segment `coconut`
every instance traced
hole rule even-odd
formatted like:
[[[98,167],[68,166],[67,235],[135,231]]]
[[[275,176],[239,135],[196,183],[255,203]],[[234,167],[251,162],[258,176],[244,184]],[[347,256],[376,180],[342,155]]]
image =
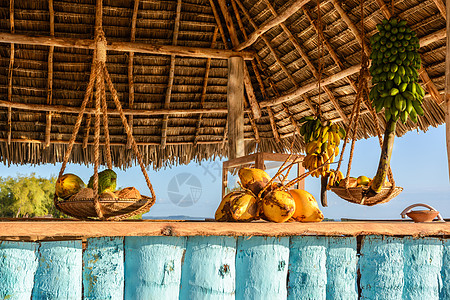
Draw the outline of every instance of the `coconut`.
[[[304,190],[299,189],[295,189],[289,191],[295,202],[295,211],[292,217],[293,220],[303,222],[318,222],[323,221],[324,217],[318,206],[316,199],[308,192]]]
[[[264,171],[260,169],[252,168],[243,168],[239,170],[238,175],[242,184],[243,188],[249,189],[257,196],[264,187],[268,184],[271,179],[269,175]]]
[[[293,215],[295,211],[295,202],[291,194],[285,191],[281,190],[274,190],[267,194],[264,198],[262,202],[262,210],[266,220],[279,223],[284,222],[290,219]]]
[[[127,199],[141,199],[141,195],[139,191],[134,187],[128,187],[114,193],[116,194],[118,198]]]

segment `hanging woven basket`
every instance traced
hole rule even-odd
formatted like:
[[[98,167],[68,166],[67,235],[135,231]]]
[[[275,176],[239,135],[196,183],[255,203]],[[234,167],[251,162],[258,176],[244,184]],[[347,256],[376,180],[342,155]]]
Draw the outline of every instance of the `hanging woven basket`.
[[[333,192],[341,198],[353,203],[362,205],[371,206],[388,202],[397,196],[403,191],[403,187],[395,187],[391,189],[391,187],[383,187],[379,193],[374,196],[370,197],[365,196],[366,192],[368,191],[368,187],[331,187],[331,191]]]
[[[79,130],[86,107],[93,95],[94,84],[95,86],[95,113],[94,156],[93,197],[85,199],[81,198],[73,197],[69,199],[59,199],[55,192],[54,203],[56,208],[66,214],[79,219],[85,220],[89,219],[102,220],[119,220],[124,219],[147,212],[155,202],[155,194],[146,171],[143,160],[131,131],[130,127],[123,111],[122,107],[106,66],[106,38],[100,24],[96,24],[95,39],[96,43],[90,77],[84,98],[64,158],[58,179],[62,176],[71,153]],[[100,116],[102,115],[105,138],[106,158],[108,168],[112,170],[112,164],[108,124],[108,115],[106,97],[105,81],[107,85],[124,127],[129,141],[139,164],[152,197],[142,196],[137,199],[109,198],[100,198],[98,194],[99,141],[100,139]],[[97,1],[96,14],[96,19],[101,20],[102,14],[102,1]]]

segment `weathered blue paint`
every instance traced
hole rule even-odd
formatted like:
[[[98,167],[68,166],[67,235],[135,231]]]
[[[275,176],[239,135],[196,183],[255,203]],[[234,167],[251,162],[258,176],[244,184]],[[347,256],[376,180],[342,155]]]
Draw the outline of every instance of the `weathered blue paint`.
[[[441,271],[442,285],[442,287],[440,293],[440,299],[450,299],[450,240],[444,238],[443,243],[443,257],[442,261],[443,263]]]
[[[59,241],[55,242],[41,242],[39,249],[39,264],[35,276],[33,292],[33,299],[75,299],[79,300],[82,296],[82,245],[81,241]]]
[[[267,299],[273,300],[278,299],[286,299],[287,295],[287,276],[289,261],[289,237],[280,238],[270,237],[238,237],[236,260],[236,299],[256,299],[260,300]]]
[[[125,237],[125,299],[148,299],[167,300],[179,298],[179,291],[183,256],[185,251],[186,237]]]
[[[235,267],[236,247],[236,239],[233,237],[227,237],[209,236],[207,237],[196,236],[188,238],[184,263],[182,271],[182,275],[180,295],[180,299],[235,299],[235,277],[236,271]]]
[[[83,254],[83,289],[84,299],[123,299],[124,283],[124,262],[123,237],[102,237],[100,238],[91,238],[87,240],[86,248]]]
[[[426,237],[415,239],[411,237],[404,237],[404,275],[405,281],[403,291],[403,299],[425,299],[430,300],[435,299],[439,299],[439,288],[441,285],[441,274],[443,247],[442,243],[439,239]]]
[[[358,298],[357,279],[357,242],[355,237],[327,237],[328,243],[326,265],[327,275],[326,298],[329,299],[335,299],[350,300]]]
[[[289,268],[289,288],[288,299],[326,299],[327,274],[326,263],[327,238],[323,237],[309,236],[296,236],[291,238],[290,245]]]
[[[13,242],[7,241],[0,241],[0,299],[25,299],[29,300],[31,297],[35,273],[38,265],[36,253],[37,245],[36,243]]]
[[[399,238],[380,236],[365,236],[362,242],[360,261],[360,274],[361,272],[360,286],[362,291],[361,299],[378,299],[383,300],[388,299],[392,300],[397,299],[402,299],[402,294],[404,278],[403,271],[403,240]]]

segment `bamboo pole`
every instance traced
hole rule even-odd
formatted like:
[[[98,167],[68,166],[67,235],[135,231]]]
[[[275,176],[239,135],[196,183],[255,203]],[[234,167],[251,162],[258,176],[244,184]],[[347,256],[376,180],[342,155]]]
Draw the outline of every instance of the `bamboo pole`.
[[[53,62],[54,46],[49,46],[48,63],[48,71],[47,94],[47,104],[50,105],[52,104],[52,97],[53,75]],[[50,145],[51,134],[52,112],[46,112],[46,120],[45,139],[44,148],[49,147]],[[49,8],[50,32],[50,36],[54,36],[54,15],[53,0],[48,0]]]
[[[132,109],[134,108],[134,79],[133,72],[134,66],[133,68],[134,58],[134,52],[130,52],[128,58],[128,73],[129,95],[129,108]],[[134,3],[132,18],[131,23],[130,38],[130,42],[135,42],[136,28],[137,17],[139,5],[139,0],[135,0]],[[134,121],[133,119],[133,115],[128,116],[128,122],[130,129],[131,135],[133,132],[133,125]],[[127,149],[131,149],[132,145],[131,144],[131,140],[127,135]]]
[[[228,116],[228,128],[229,140],[228,138],[229,151],[228,158],[231,159],[244,156],[245,155],[244,132],[244,112],[243,108],[244,100],[244,87],[243,83],[244,71],[244,61],[239,57],[234,57],[229,59],[228,64],[228,77],[227,94]]]
[[[11,43],[10,48],[10,58],[8,72],[8,101],[12,103],[12,95],[13,91],[12,87],[13,73],[14,60],[15,52],[15,48],[14,43]],[[8,127],[7,138],[8,144],[9,146],[11,142],[12,128],[12,112],[11,107],[8,107],[7,117],[8,123]],[[9,12],[10,14],[10,28],[12,35],[15,31],[14,26],[14,0],[10,0]]]
[[[170,101],[173,84],[174,79],[175,63],[176,58],[175,55],[171,55],[171,62],[169,71],[169,75],[167,88],[165,98],[164,108],[169,110],[170,105]],[[181,8],[182,0],[177,0],[176,14],[173,34],[172,45],[176,46],[178,38],[180,24]],[[169,116],[165,114],[163,117],[161,135],[161,149],[165,149],[166,145],[167,135],[167,131]]]
[[[107,51],[130,52],[163,55],[173,55],[186,57],[201,58],[227,59],[233,56],[239,56],[244,58],[244,60],[250,60],[254,59],[254,53],[250,51],[239,51],[193,47],[166,45],[160,45],[147,43],[129,42],[120,42],[108,41],[107,47]],[[0,34],[0,43],[13,43],[31,45],[36,45],[62,47],[86,49],[95,49],[95,40],[87,39],[68,38],[45,36],[31,36],[20,34],[14,34],[2,32]]]
[[[447,45],[450,45],[450,19],[447,19],[446,22],[447,37],[446,60],[446,70],[445,75],[446,73],[446,77],[445,103],[444,109],[445,113],[446,131],[446,143],[447,149],[448,163],[449,181],[450,179],[450,47]],[[450,14],[450,0],[446,0],[446,11],[449,16]]]
[[[275,18],[258,28],[251,34],[247,40],[240,44],[235,47],[235,50],[239,51],[244,49],[248,47],[254,43],[260,36],[272,28],[282,23],[292,15],[298,11],[302,7],[310,1],[308,0],[296,0],[293,4]]]
[[[248,101],[254,117],[258,119],[261,117],[261,109],[254,93],[253,87],[251,81],[250,75],[248,71],[247,67],[244,63],[244,81],[245,89],[248,99]],[[227,3],[226,5],[226,0],[218,0],[219,6],[222,12],[222,14],[225,20],[225,23],[228,29],[233,46],[237,46],[239,43],[237,36],[230,13],[229,14]],[[213,0],[210,0],[211,6],[214,6]],[[216,20],[219,22],[221,20]]]

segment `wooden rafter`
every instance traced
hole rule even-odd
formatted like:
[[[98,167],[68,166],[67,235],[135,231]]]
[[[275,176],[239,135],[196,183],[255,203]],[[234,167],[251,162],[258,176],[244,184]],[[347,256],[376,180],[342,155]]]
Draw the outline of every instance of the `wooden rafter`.
[[[430,78],[426,70],[422,65],[420,69],[419,70],[419,76],[426,87],[433,100],[435,100],[438,105],[440,105],[443,101],[443,100],[438,91],[435,85],[431,79]],[[389,9],[381,9],[383,14],[386,19],[390,19],[392,15]],[[382,0],[376,0],[376,1],[380,7],[381,8],[383,4],[385,5],[384,1]],[[337,0],[332,0],[335,1]]]
[[[289,29],[284,23],[280,23],[281,26],[284,32],[288,37],[288,38],[295,48],[299,53],[312,73],[316,80],[319,80],[321,76],[312,63],[309,59],[307,55]],[[324,86],[323,89],[334,106],[336,110],[341,117],[345,123],[348,123],[348,119],[345,113],[340,106],[338,102],[334,96],[332,92],[328,87]],[[275,17],[278,15],[276,11],[269,1],[265,0],[267,6],[272,13]]]
[[[134,58],[134,52],[130,52],[128,58],[128,73],[129,95],[129,108],[132,109],[134,108],[134,79],[133,72],[134,66],[133,68]],[[131,23],[130,38],[130,42],[135,42],[136,28],[137,17],[139,5],[139,0],[135,0],[134,3],[132,18]],[[130,129],[131,133],[133,133],[133,125],[134,121],[133,119],[133,115],[128,116],[128,122]],[[127,136],[127,149],[131,149],[132,145],[130,137]]]
[[[12,89],[13,71],[15,51],[14,43],[11,43],[10,48],[10,58],[8,72],[8,101],[12,102],[12,97],[13,89]],[[12,124],[12,112],[11,107],[8,107],[7,117],[8,125],[7,142],[9,146],[11,142]],[[10,11],[10,28],[12,35],[14,32],[14,0],[10,0],[9,13]]]
[[[437,7],[440,12],[440,13],[445,20],[446,20],[446,8],[442,0],[433,0],[433,1]]]
[[[254,53],[249,51],[236,51],[219,49],[215,49],[195,47],[191,47],[168,45],[160,45],[147,43],[129,42],[119,42],[109,41],[106,47],[108,51],[130,52],[163,55],[172,55],[197,58],[205,58],[228,59],[229,57],[238,56],[242,57],[246,60],[250,60],[254,59]],[[36,45],[62,47],[71,48],[88,49],[95,50],[95,41],[90,39],[67,38],[46,36],[33,36],[0,32],[0,43],[13,43],[31,45]]]
[[[257,66],[257,62],[253,59],[251,62],[253,70],[262,94],[264,99],[268,99],[268,97],[261,75]],[[248,37],[241,19],[236,5],[236,1],[232,0],[231,2],[238,25],[245,39],[249,38]],[[271,126],[272,133],[277,143],[281,142],[278,131],[277,132],[276,122],[274,118],[273,113],[269,107],[268,109],[269,118]],[[254,126],[252,121],[252,118],[249,116],[252,127],[256,128],[255,134],[257,131],[256,123]],[[256,139],[259,144],[260,139],[259,138],[259,132],[256,137],[256,133],[255,136]],[[257,57],[258,61],[260,59]]]
[[[343,9],[338,1],[339,0],[332,0],[332,2],[335,8],[338,12],[341,17],[347,25],[350,30],[353,34],[360,45],[361,47],[364,43],[364,51],[365,53],[369,58],[370,52],[369,48],[366,43],[362,38],[361,34],[360,33],[353,22],[350,19],[347,14]]]
[[[260,37],[266,32],[272,28],[282,23],[309,2],[311,0],[297,0],[284,11],[276,17],[268,22],[262,25],[258,28],[250,35],[246,41],[242,43],[234,48],[239,51],[245,49],[251,45]]]
[[[211,58],[208,58],[206,62],[205,73],[203,80],[203,85],[200,100],[200,107],[203,108],[206,96],[208,81],[211,64]],[[201,125],[203,115],[199,114],[197,121],[194,140],[194,145],[196,145],[198,141],[199,133]],[[217,25],[214,30],[214,31],[211,44],[211,48],[214,48],[215,46],[219,28]]]
[[[166,91],[164,107],[165,109],[169,109],[170,103],[171,94],[173,85],[174,78],[175,64],[175,59],[176,61],[175,55],[171,55],[168,84]],[[176,15],[173,34],[172,45],[176,46],[177,44],[180,24],[181,8],[182,0],[177,0]],[[165,114],[163,117],[161,135],[161,147],[163,150],[166,146],[168,122],[169,116]]]
[[[52,98],[53,76],[53,62],[54,46],[49,46],[48,63],[48,70],[47,93],[47,104],[50,105],[52,104]],[[51,134],[52,112],[46,112],[46,120],[45,139],[44,148],[49,147],[50,145]],[[50,36],[54,36],[54,15],[53,0],[48,0],[49,8],[50,32]]]
[[[261,110],[255,95],[254,92],[247,66],[244,63],[244,81],[245,89],[250,107],[252,111],[254,117],[258,119],[261,117]],[[230,37],[233,46],[237,46],[239,43],[234,25],[225,0],[218,0],[219,6],[222,12]],[[214,4],[213,0],[210,0],[211,6],[215,5]],[[220,23],[220,18],[219,20],[215,20]]]

